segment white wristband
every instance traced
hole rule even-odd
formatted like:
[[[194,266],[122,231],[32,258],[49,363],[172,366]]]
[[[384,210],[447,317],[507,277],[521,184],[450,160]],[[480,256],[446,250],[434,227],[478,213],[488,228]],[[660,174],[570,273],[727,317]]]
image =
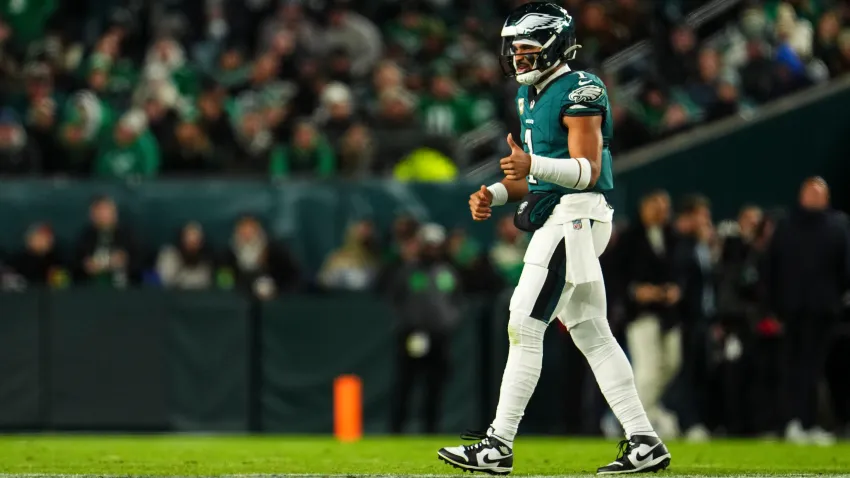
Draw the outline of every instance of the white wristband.
[[[500,182],[498,182],[486,187],[492,194],[491,206],[501,206],[507,203],[508,199],[508,192],[504,184]]]
[[[549,158],[532,154],[531,159],[530,174],[535,177],[570,189],[583,190],[587,188],[590,183],[591,177],[591,163],[585,158],[567,158],[563,159]]]

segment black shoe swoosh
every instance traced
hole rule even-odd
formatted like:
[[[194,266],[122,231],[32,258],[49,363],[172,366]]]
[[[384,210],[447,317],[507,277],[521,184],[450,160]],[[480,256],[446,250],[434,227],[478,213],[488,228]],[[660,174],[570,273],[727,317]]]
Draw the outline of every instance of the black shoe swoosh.
[[[489,459],[489,456],[486,456],[482,457],[481,462],[485,464],[495,464],[500,462],[507,457],[504,457],[498,458],[494,460]]]
[[[659,443],[652,447],[646,454],[642,455],[638,452],[636,455],[636,459],[641,462],[642,462],[652,455],[657,447],[661,444]]]

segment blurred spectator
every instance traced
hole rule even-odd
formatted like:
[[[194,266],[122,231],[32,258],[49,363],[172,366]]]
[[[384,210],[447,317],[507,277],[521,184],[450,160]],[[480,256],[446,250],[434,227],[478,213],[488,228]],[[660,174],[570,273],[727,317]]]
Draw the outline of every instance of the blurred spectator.
[[[73,95],[67,102],[62,122],[59,126],[59,139],[62,149],[62,158],[53,161],[56,167],[62,166],[63,172],[78,176],[89,176],[92,172],[100,145],[114,129],[114,113],[111,107],[99,98],[91,90],[81,90]]]
[[[273,164],[282,163],[282,157],[283,151],[280,145],[276,144],[274,136],[261,112],[255,106],[250,109],[246,108],[237,119],[236,132],[236,151],[234,155],[228,158],[226,165],[227,172],[231,174],[242,174],[246,173],[261,174],[270,172]]]
[[[723,119],[736,114],[739,112],[739,94],[735,85],[728,81],[721,81],[717,87],[715,102],[709,107],[706,113],[706,120],[713,121]]]
[[[834,77],[839,75],[842,72],[836,63],[839,57],[838,39],[841,31],[841,25],[840,18],[837,12],[827,12],[820,18],[817,29],[817,35],[814,47],[814,55],[819,58],[823,59],[829,68],[830,75]]]
[[[165,83],[158,86],[153,90],[149,92],[143,100],[143,110],[148,122],[148,129],[155,140],[163,160],[163,169],[168,169],[168,165],[175,162],[178,149],[176,130],[179,120],[175,107],[178,100],[178,93],[176,87],[170,83]]]
[[[685,399],[680,405],[680,424],[689,439],[699,441],[707,439],[710,433],[705,425],[707,384],[706,336],[720,341],[722,330],[716,325],[709,331],[710,324],[714,321],[716,313],[716,302],[714,262],[710,246],[714,231],[711,221],[710,205],[707,199],[697,194],[684,199],[675,223],[678,238],[674,253],[673,265],[681,299],[671,302],[676,305],[680,325],[683,356],[683,376]]]
[[[144,71],[144,79],[149,83],[153,83],[154,89],[150,92],[161,101],[165,102],[168,107],[177,107],[177,99],[181,96],[197,96],[199,86],[197,77],[193,69],[187,61],[185,49],[174,39],[166,36],[158,39],[149,49],[145,58]],[[160,91],[164,85],[174,86],[174,93],[168,93],[164,96]]]
[[[27,65],[24,71],[25,91],[24,96],[17,99],[17,111],[26,130],[27,141],[36,146],[41,153],[42,161],[42,167],[48,171],[54,171],[61,170],[62,151],[58,143],[56,133],[59,121],[59,105],[62,101],[61,94],[55,90],[52,76],[48,65],[41,62],[34,62]]]
[[[731,264],[738,264],[744,261],[750,255],[752,248],[757,239],[758,230],[764,219],[762,210],[758,206],[752,205],[744,205],[739,212],[738,219],[732,230],[724,234],[722,250],[722,256],[720,261],[722,265]]]
[[[282,292],[295,290],[300,284],[300,272],[296,263],[288,250],[268,237],[258,219],[251,216],[243,216],[237,221],[231,242],[226,252],[224,263],[226,269],[225,274],[232,274],[237,287],[267,301]]]
[[[715,50],[710,48],[706,48],[700,51],[698,58],[698,76],[690,81],[687,90],[690,97],[700,108],[706,109],[712,106],[717,99],[717,88],[721,80],[721,59],[719,53]]]
[[[449,259],[457,271],[461,283],[461,287],[465,294],[486,294],[500,290],[503,286],[503,281],[494,268],[486,251],[482,250],[480,243],[466,234],[463,229],[457,229],[452,232],[447,242],[447,250]]]
[[[628,44],[649,38],[651,20],[648,15],[648,12],[645,4],[639,0],[616,0],[616,6],[609,16],[614,23],[620,27],[618,31],[622,38],[620,47],[623,48]]]
[[[376,118],[380,113],[380,99],[384,93],[393,90],[405,89],[405,74],[396,62],[388,61],[383,61],[376,66],[372,76],[372,80],[369,88],[362,91],[362,102],[366,104],[366,108],[369,115]]]
[[[376,278],[380,262],[378,254],[375,233],[373,224],[368,221],[361,221],[351,225],[346,233],[345,242],[340,248],[334,251],[327,257],[318,274],[318,283],[327,289],[350,290],[363,291],[371,288]]]
[[[131,110],[123,115],[115,127],[113,134],[108,136],[101,146],[95,162],[94,172],[96,176],[108,178],[154,177],[158,174],[160,166],[160,154],[156,140],[149,130],[145,113],[139,110]]]
[[[396,51],[394,55],[403,58],[416,58],[424,50],[428,38],[436,35],[441,37],[444,33],[445,27],[439,18],[425,14],[422,2],[403,2],[395,19],[388,22],[385,27],[386,37],[390,49]]]
[[[473,125],[470,115],[471,109],[469,100],[460,91],[448,71],[438,71],[431,77],[429,94],[423,96],[419,104],[421,121],[427,132],[434,135],[455,136],[462,134],[472,129]]]
[[[811,23],[805,19],[798,18],[793,6],[785,2],[778,4],[775,24],[776,36],[780,45],[780,51],[786,48],[791,51],[785,54],[790,55],[792,51],[796,56],[798,61],[806,61],[811,57],[813,50],[813,28]]]
[[[490,250],[489,257],[504,282],[510,286],[516,286],[523,268],[525,252],[528,244],[528,237],[514,225],[513,216],[509,215],[500,219],[497,223],[497,240]]]
[[[745,94],[756,101],[761,102],[765,102],[771,99],[775,93],[775,82],[774,77],[776,73],[776,65],[766,54],[767,45],[759,39],[753,39],[746,42],[746,63],[739,71],[742,82],[742,89]]]
[[[775,414],[769,411],[776,400],[770,399],[778,394],[778,379],[762,357],[770,357],[776,364],[779,358],[770,346],[778,334],[778,323],[766,316],[762,306],[761,265],[765,248],[767,244],[762,211],[757,206],[747,205],[740,210],[737,222],[718,226],[718,233],[723,236],[723,246],[721,259],[717,266],[717,323],[723,332],[724,342],[724,360],[721,366],[719,385],[722,390],[722,427],[732,434],[739,435],[767,432],[778,427]],[[740,344],[740,354],[735,353],[735,344]]]
[[[662,63],[666,71],[666,78],[675,84],[683,84],[699,76],[699,71],[697,62],[696,39],[695,35],[692,29],[685,25],[679,25],[671,32],[671,42],[672,56],[669,60]]]
[[[636,110],[636,117],[656,136],[677,132],[687,127],[689,119],[685,110],[670,99],[670,92],[658,82],[654,81],[645,82]]]
[[[344,136],[357,120],[352,92],[345,84],[334,82],[327,85],[321,93],[321,107],[316,111],[315,118],[318,126],[321,127],[335,151],[339,152],[342,141]]]
[[[625,46],[627,35],[623,27],[611,21],[607,14],[605,4],[598,2],[586,2],[581,10],[581,21],[576,24],[577,31],[576,35],[582,46],[580,61],[586,64],[597,64],[606,58],[616,53]]]
[[[74,275],[80,283],[99,284],[106,284],[116,287],[122,288],[139,281],[141,274],[142,259],[140,250],[132,232],[120,224],[116,205],[112,199],[104,195],[94,199],[90,207],[90,225],[83,230],[78,239],[75,250]]]
[[[314,125],[307,121],[300,121],[294,129],[292,139],[288,145],[282,148],[281,154],[274,156],[271,161],[270,170],[272,177],[277,178],[308,175],[312,177],[328,178],[334,175],[336,168],[336,159],[332,148],[316,129]]]
[[[373,127],[374,136],[377,144],[375,157],[378,161],[374,168],[379,172],[389,172],[403,156],[412,151],[424,142],[425,137],[414,115],[414,99],[410,93],[401,89],[391,89],[383,92],[380,97],[380,109]]]
[[[346,52],[347,56],[351,61],[351,73],[354,78],[364,78],[379,59],[383,48],[380,32],[370,20],[351,10],[348,0],[333,0],[327,18],[328,24],[324,34],[323,42],[328,51],[341,50]]]
[[[29,141],[27,133],[14,111],[7,107],[0,109],[0,175],[14,175],[37,174],[40,170],[41,156],[35,142]]]
[[[260,28],[260,51],[274,49],[274,45],[278,40],[281,33],[293,37],[285,41],[291,41],[293,49],[313,55],[320,54],[323,50],[321,31],[311,19],[304,14],[304,8],[300,1],[282,1],[279,6],[275,16],[268,18]]]
[[[827,348],[842,310],[842,297],[850,284],[850,237],[846,218],[830,208],[828,186],[820,177],[806,179],[800,190],[799,206],[788,218],[777,225],[770,251],[768,270],[768,288],[771,305],[783,324],[785,335],[784,353],[786,377],[787,418],[786,439],[793,442],[807,442],[830,443],[835,439],[818,425],[817,417],[818,385],[823,377]]]
[[[416,381],[421,378],[425,380],[425,394],[422,413],[425,433],[432,434],[437,432],[444,387],[449,377],[450,337],[460,318],[460,295],[459,280],[456,272],[446,258],[445,247],[446,234],[442,226],[427,223],[420,231],[415,241],[408,243],[416,251],[416,258],[397,269],[390,284],[389,299],[396,309],[398,318],[397,335],[396,381],[390,427],[392,433],[401,433],[404,429]]]
[[[218,171],[221,165],[223,156],[226,152],[218,150],[211,140],[201,129],[197,124],[190,122],[183,122],[176,125],[175,138],[176,143],[175,149],[162,168],[164,173],[206,173]]]
[[[638,393],[656,430],[665,437],[678,435],[678,426],[673,415],[662,406],[661,399],[668,385],[678,372],[681,365],[682,344],[680,322],[676,306],[682,293],[675,282],[674,259],[676,244],[675,234],[669,223],[670,199],[666,192],[658,190],[649,193],[641,199],[639,212],[640,220],[624,231],[618,242],[617,257],[619,283],[625,290],[620,294],[627,299],[626,309],[629,322],[626,329],[628,349],[634,369],[635,381]]]
[[[375,143],[371,132],[365,124],[359,123],[353,125],[346,131],[339,144],[337,153],[338,161],[339,176],[350,178],[361,178],[369,175],[372,165],[375,160]]]
[[[396,217],[393,223],[390,236],[387,242],[387,253],[384,261],[387,268],[391,268],[414,259],[405,250],[406,245],[412,243],[418,233],[420,226],[419,222],[413,217],[409,215],[403,214]]]
[[[7,22],[12,31],[11,42],[18,51],[25,52],[29,46],[43,37],[47,24],[57,7],[59,2],[48,1],[34,2],[10,2],[0,3],[0,18]]]
[[[193,289],[207,289],[212,287],[215,266],[214,257],[205,241],[204,232],[200,224],[191,221],[182,228],[175,244],[166,245],[160,250],[156,262],[156,271],[163,287],[188,290]]]
[[[34,286],[43,286],[48,285],[56,287],[67,284],[69,279],[63,265],[55,248],[55,240],[52,228],[46,224],[35,224],[27,231],[25,249],[9,259],[8,266],[25,280],[27,284]]]
[[[197,100],[196,123],[205,137],[214,145],[216,152],[224,156],[230,156],[235,153],[236,143],[233,128],[226,112],[224,104],[227,92],[221,84],[212,84],[203,90]]]
[[[245,53],[243,49],[236,45],[230,45],[219,55],[218,64],[214,76],[217,82],[228,89],[234,88],[248,80],[251,74],[251,66],[246,62]]]
[[[481,54],[475,59],[471,73],[471,78],[467,88],[470,96],[471,106],[470,119],[471,127],[478,127],[489,121],[495,120],[503,116],[501,109],[503,103],[500,99],[502,87],[498,59],[492,55]]]

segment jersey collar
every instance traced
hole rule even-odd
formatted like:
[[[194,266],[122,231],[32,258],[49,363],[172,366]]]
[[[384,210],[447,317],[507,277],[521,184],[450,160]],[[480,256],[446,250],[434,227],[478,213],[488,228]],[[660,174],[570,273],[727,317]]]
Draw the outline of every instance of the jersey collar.
[[[571,70],[568,64],[564,63],[563,65],[559,66],[555,72],[550,76],[543,81],[538,84],[533,85],[538,95],[552,82],[556,79],[570,72]]]

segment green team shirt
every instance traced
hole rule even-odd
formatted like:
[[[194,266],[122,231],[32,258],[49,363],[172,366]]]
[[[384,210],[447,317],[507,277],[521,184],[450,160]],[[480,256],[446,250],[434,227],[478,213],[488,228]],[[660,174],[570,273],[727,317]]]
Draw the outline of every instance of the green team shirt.
[[[529,153],[552,158],[572,158],[567,145],[569,132],[562,122],[564,116],[576,117],[601,115],[603,119],[602,126],[603,147],[601,172],[596,184],[587,190],[576,190],[539,180],[531,176],[527,177],[530,191],[551,191],[569,194],[591,191],[604,193],[613,190],[612,156],[609,147],[613,134],[613,123],[607,90],[603,82],[595,75],[581,71],[571,71],[555,79],[538,93],[533,86],[520,86],[516,99],[524,150]]]

